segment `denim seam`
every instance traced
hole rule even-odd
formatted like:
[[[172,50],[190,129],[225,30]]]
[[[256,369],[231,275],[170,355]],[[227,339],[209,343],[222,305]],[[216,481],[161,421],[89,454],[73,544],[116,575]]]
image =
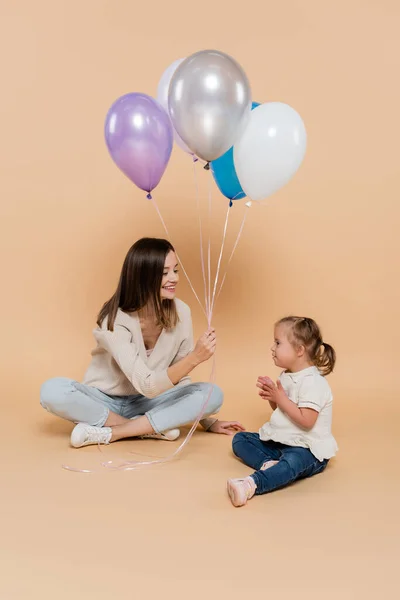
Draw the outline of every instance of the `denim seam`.
[[[110,409],[105,405],[98,401],[99,406],[103,408],[105,412],[105,416],[99,420],[97,422],[94,426],[103,427],[107,420],[109,415]],[[76,383],[77,382],[73,381],[72,386],[76,392],[84,393],[86,396],[92,400],[96,400],[94,397],[87,393],[87,392],[83,385],[81,390],[76,387]]]
[[[150,413],[151,412],[146,412],[145,415],[148,419],[151,425],[155,432],[155,433],[159,434],[161,433],[155,425],[154,421]]]

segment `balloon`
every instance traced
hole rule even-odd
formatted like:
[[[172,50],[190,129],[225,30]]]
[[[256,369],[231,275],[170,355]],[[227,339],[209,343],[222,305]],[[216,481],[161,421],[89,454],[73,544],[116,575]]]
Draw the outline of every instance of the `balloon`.
[[[247,195],[243,191],[236,173],[233,157],[233,146],[227,152],[210,164],[211,170],[215,181],[219,189],[224,196],[231,200],[238,200],[243,198]],[[252,111],[260,104],[253,101],[252,106]]]
[[[157,100],[166,111],[169,115],[168,99],[168,95],[170,83],[172,77],[177,68],[185,59],[181,58],[174,61],[164,72],[159,82],[157,92]],[[174,139],[177,144],[181,149],[190,154],[194,154],[192,152],[185,143],[180,137],[173,127],[174,135]]]
[[[171,80],[168,99],[170,116],[177,132],[194,154],[208,162],[222,156],[236,141],[246,126],[251,108],[251,91],[247,77],[242,68],[233,58],[221,52],[213,50],[204,50],[196,53],[184,60],[177,68]]]
[[[130,93],[118,98],[108,111],[105,123],[105,140],[111,156],[115,163],[128,178],[141,189],[150,193],[159,183],[169,161],[171,155],[173,143],[173,131],[169,117],[163,108],[152,98],[146,94]]]
[[[306,149],[307,138],[305,126],[301,118],[295,110],[286,104],[275,102],[263,104],[252,111],[248,125],[244,133],[234,146],[234,164],[239,181],[246,195],[253,200],[259,200],[269,196],[286,184],[294,175],[303,161]]]

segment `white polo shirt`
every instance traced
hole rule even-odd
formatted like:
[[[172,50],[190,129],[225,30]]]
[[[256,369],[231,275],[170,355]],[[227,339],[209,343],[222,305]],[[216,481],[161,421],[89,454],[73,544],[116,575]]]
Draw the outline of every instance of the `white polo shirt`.
[[[279,378],[288,397],[300,408],[311,408],[319,413],[314,426],[309,430],[305,430],[298,426],[278,407],[274,411],[269,422],[265,423],[259,431],[260,439],[264,441],[270,440],[291,446],[308,448],[318,460],[329,459],[333,457],[339,448],[331,432],[332,420],[332,404],[333,398],[331,388],[326,380],[315,366],[294,373],[282,372]]]

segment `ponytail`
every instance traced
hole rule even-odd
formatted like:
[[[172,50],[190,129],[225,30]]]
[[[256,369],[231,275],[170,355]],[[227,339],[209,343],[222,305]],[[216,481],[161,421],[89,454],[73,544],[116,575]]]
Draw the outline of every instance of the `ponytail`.
[[[318,352],[314,360],[317,367],[321,373],[321,374],[325,376],[330,374],[333,370],[336,362],[336,352],[332,346],[324,342],[321,343],[319,354]]]

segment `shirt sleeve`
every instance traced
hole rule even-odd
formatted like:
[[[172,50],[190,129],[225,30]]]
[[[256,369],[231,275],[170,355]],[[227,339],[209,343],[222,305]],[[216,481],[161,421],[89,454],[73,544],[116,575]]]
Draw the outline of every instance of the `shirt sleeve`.
[[[185,314],[183,323],[184,327],[184,335],[177,352],[171,364],[171,366],[184,358],[192,351],[194,347],[193,334],[193,328],[190,308],[186,307],[187,313]],[[179,384],[187,384],[191,383],[191,379],[189,375],[187,375],[180,380]]]
[[[323,407],[325,403],[325,394],[319,381],[314,377],[305,377],[301,383],[300,386],[298,398],[298,408],[309,408],[318,412],[319,413]]]
[[[167,369],[156,371],[150,370],[140,356],[138,349],[132,339],[132,334],[127,328],[122,325],[116,324],[113,331],[103,329],[97,332],[97,340],[100,346],[106,350],[113,358],[121,370],[137,391],[144,396],[148,398],[153,398],[161,394],[174,386],[167,374]]]
[[[174,359],[174,363],[184,358],[193,350],[194,346],[193,331],[193,327],[190,309],[185,317],[185,330],[184,337],[180,345],[177,353]]]
[[[213,424],[215,424],[218,420],[218,418],[214,417],[208,417],[210,418],[205,418],[201,420],[200,421],[201,426],[206,430],[204,431],[209,431]]]

